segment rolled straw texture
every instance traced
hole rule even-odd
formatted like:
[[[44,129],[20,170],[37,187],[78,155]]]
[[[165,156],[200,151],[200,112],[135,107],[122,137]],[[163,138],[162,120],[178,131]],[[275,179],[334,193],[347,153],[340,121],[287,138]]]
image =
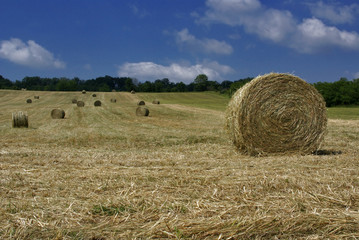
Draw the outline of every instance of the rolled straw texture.
[[[256,78],[245,85],[234,94],[228,105],[226,113],[226,127],[235,146],[241,151],[250,155],[285,154],[292,153],[307,154],[312,152],[318,150],[326,132],[327,121],[325,101],[315,88],[298,77],[289,74],[271,73]]]
[[[54,119],[63,119],[65,116],[65,111],[62,109],[53,109],[51,112],[51,117]]]
[[[23,127],[28,128],[28,117],[27,113],[25,113],[21,111],[13,113],[12,114],[12,127],[14,128],[18,128]]]

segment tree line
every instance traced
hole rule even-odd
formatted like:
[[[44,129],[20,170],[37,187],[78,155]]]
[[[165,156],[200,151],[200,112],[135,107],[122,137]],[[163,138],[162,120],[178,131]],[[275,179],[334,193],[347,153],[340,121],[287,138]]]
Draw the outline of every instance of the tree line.
[[[158,79],[152,82],[150,81],[140,82],[133,78],[125,77],[112,77],[107,75],[103,77],[99,77],[95,79],[83,80],[76,77],[71,79],[67,78],[42,78],[37,76],[31,77],[24,77],[21,81],[17,80],[13,82],[0,75],[0,89],[11,89],[18,90],[22,89],[42,91],[82,91],[80,90],[105,92],[114,91],[123,91],[150,92],[181,92],[204,91],[216,91],[231,96],[234,92],[245,84],[253,79],[250,77],[233,81],[226,80],[219,83],[216,81],[210,81],[205,74],[199,74],[192,83],[186,84],[182,82],[176,83],[171,82],[168,78]],[[321,93],[325,100],[328,107],[342,105],[359,105],[359,78],[350,81],[346,78],[340,78],[340,80],[333,82],[317,82],[312,85]]]

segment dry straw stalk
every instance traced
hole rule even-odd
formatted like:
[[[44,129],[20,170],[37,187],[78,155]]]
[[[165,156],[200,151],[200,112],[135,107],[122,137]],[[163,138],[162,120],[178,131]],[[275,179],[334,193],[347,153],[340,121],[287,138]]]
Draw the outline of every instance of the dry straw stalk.
[[[239,150],[250,155],[295,153],[306,154],[318,150],[325,134],[327,123],[326,109],[323,97],[319,94],[315,88],[298,77],[289,74],[271,73],[270,74],[259,76],[244,86],[235,93],[228,105],[226,113],[226,125],[232,141]]]

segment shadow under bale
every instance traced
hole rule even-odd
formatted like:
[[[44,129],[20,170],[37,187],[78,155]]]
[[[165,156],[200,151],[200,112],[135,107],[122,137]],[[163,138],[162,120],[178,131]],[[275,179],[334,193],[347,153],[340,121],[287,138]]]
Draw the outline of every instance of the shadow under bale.
[[[342,154],[342,151],[340,150],[328,150],[320,149],[322,150],[317,150],[312,152],[313,155],[338,155]]]

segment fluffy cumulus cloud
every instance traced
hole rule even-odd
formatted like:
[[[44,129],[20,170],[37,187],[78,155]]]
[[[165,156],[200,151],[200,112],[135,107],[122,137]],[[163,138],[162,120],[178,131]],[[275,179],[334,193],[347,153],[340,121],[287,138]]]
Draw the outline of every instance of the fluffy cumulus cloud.
[[[190,66],[174,63],[167,66],[158,64],[151,62],[140,62],[136,63],[126,63],[120,66],[119,65],[118,75],[122,77],[125,76],[136,78],[142,81],[146,81],[147,80],[152,81],[158,79],[169,78],[173,82],[181,82],[188,83],[193,82],[196,76],[200,74],[206,74],[210,80],[221,80],[222,75],[228,74],[233,72],[233,69],[228,66],[222,65],[216,62],[205,62],[201,64],[192,65]]]
[[[312,4],[308,4],[313,15],[318,18],[327,20],[334,24],[338,24],[351,23],[355,20],[355,15],[359,13],[359,5],[357,4],[346,5],[342,6],[338,4],[327,4],[322,1]]]
[[[223,41],[217,41],[219,40],[204,38],[206,39],[197,39],[193,34],[192,36],[186,28],[182,30],[175,33],[176,42],[179,46],[184,47],[189,49],[192,51],[198,51],[208,53],[222,54],[227,55],[232,54],[233,50],[232,46],[227,43]]]
[[[355,32],[342,31],[335,27],[331,26],[326,26],[321,20],[314,18],[309,19],[305,19],[302,23],[298,25],[297,30],[298,30],[294,39],[292,42],[293,43],[292,47],[302,52],[307,52],[309,53],[321,48],[336,46],[355,50],[359,50],[359,34]]]
[[[53,54],[32,40],[29,40],[26,44],[21,40],[16,38],[12,38],[11,40],[5,40],[0,42],[0,57],[8,60],[14,63],[27,66],[34,67],[46,67],[61,68],[65,68],[65,63],[59,60],[54,58]]]
[[[328,47],[339,47],[354,50],[359,50],[359,37],[358,33],[341,30],[334,26],[328,26],[318,19],[319,15],[323,17],[331,18],[335,22],[350,22],[353,10],[356,6],[344,6],[340,9],[335,9],[321,3],[317,3],[326,7],[326,14],[317,12],[318,18],[303,19],[301,22],[295,19],[291,12],[284,10],[280,10],[266,7],[257,0],[207,0],[206,4],[207,8],[205,14],[197,19],[198,23],[206,24],[221,23],[235,27],[238,26],[243,27],[247,33],[255,34],[262,39],[268,40],[294,49],[300,52],[307,53],[311,53],[322,50]]]

